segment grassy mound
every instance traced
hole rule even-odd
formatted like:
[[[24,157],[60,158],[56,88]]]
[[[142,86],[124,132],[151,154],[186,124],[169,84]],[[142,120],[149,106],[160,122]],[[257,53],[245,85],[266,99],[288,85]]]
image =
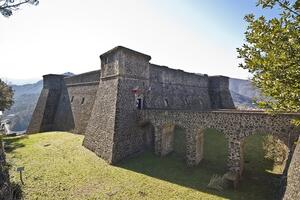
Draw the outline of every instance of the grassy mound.
[[[82,146],[83,136],[62,132],[51,132],[19,137],[5,138],[7,149],[7,158],[12,166],[11,171],[11,176],[14,181],[20,182],[19,175],[15,169],[19,166],[25,166],[23,177],[25,184],[23,188],[25,199],[57,200],[62,199],[164,199],[253,199],[257,200],[266,199],[272,199],[273,190],[271,185],[256,179],[251,179],[243,180],[238,191],[229,190],[219,191],[208,189],[207,185],[214,174],[222,174],[226,168],[226,163],[216,163],[216,166],[211,167],[213,159],[205,158],[199,166],[191,168],[187,167],[180,156],[174,153],[164,158],[158,157],[150,152],[146,152],[136,157],[128,159],[115,166],[110,165]],[[212,149],[204,148],[210,151],[209,155],[214,156],[213,152],[223,151],[222,148],[214,148],[215,144]],[[218,142],[212,131],[205,140],[209,140],[210,134],[213,139],[209,141]]]

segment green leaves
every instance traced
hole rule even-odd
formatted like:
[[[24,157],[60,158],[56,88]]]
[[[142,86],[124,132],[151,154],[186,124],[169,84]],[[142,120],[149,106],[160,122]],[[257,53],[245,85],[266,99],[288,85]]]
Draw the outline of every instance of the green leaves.
[[[289,11],[300,1],[296,1],[295,5],[290,5],[289,1],[269,0],[260,0],[257,4],[263,7],[273,8],[275,5],[279,5],[282,10],[280,17],[267,20],[263,16],[256,18],[251,14],[246,16],[245,19],[248,23],[247,31],[245,33],[246,42],[242,47],[237,49],[239,56],[237,57],[244,59],[244,62],[239,65],[242,68],[246,69],[251,73],[253,73],[253,81],[256,86],[260,88],[264,95],[272,97],[272,100],[264,103],[260,102],[261,105],[274,111],[295,112],[300,112],[300,25],[299,17],[295,16],[296,10]]]
[[[4,111],[5,109],[9,109],[13,103],[13,91],[11,87],[9,86],[4,82],[0,79],[0,111]]]

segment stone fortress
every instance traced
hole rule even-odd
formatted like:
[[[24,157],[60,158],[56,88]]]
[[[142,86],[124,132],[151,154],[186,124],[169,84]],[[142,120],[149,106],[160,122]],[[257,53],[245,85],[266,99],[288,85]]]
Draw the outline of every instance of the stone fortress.
[[[243,170],[243,140],[250,135],[267,133],[272,134],[282,140],[292,152],[295,148],[293,144],[298,138],[300,130],[289,122],[300,114],[284,114],[272,116],[262,112],[242,111],[236,111],[228,88],[229,84],[228,77],[200,75],[153,64],[149,62],[152,57],[124,47],[118,46],[100,56],[102,69],[69,77],[61,75],[49,74],[43,76],[44,85],[30,123],[27,133],[35,133],[49,131],[67,131],[86,135],[82,144],[112,165],[113,164],[127,157],[147,149],[153,149],[157,155],[163,156],[173,151],[174,135],[175,126],[184,129],[185,141],[185,152],[187,164],[192,166],[198,164],[203,158],[203,131],[207,128],[215,128],[225,135],[229,143],[228,170],[240,176]],[[293,184],[299,184],[293,179]]]

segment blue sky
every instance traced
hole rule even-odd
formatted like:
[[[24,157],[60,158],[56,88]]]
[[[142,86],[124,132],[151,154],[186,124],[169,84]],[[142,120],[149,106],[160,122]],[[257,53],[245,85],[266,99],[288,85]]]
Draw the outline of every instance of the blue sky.
[[[236,48],[243,44],[246,27],[243,17],[250,12],[259,15],[263,14],[271,17],[275,15],[277,11],[263,10],[255,7],[256,0],[163,0],[84,0],[53,0],[49,1],[40,0],[40,5],[36,7],[24,7],[9,18],[0,17],[0,31],[1,78],[14,83],[32,82],[41,79],[42,75],[50,73],[63,73],[69,71],[75,73],[80,73],[101,68],[99,55],[118,45],[121,45],[151,55],[153,59],[149,62],[197,73],[205,73],[209,75],[223,75],[245,79],[251,76],[248,72],[237,67],[240,61],[237,57]]]

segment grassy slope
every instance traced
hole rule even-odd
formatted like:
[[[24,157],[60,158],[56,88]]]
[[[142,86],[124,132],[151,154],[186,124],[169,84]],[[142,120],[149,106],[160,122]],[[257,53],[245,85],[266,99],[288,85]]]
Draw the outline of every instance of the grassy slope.
[[[9,145],[7,157],[13,166],[11,173],[12,178],[19,183],[19,178],[15,171],[16,166],[25,166],[24,179],[25,184],[23,188],[26,199],[40,199],[44,200],[53,199],[253,199],[257,200],[266,199],[272,199],[272,192],[269,182],[260,181],[265,179],[247,179],[243,181],[238,191],[228,190],[219,192],[205,188],[213,174],[222,174],[226,168],[226,153],[225,140],[220,140],[219,135],[212,132],[206,136],[205,151],[206,149],[206,158],[198,167],[190,168],[186,167],[181,158],[174,153],[165,158],[158,157],[149,152],[144,153],[134,158],[129,159],[121,163],[117,166],[110,166],[91,152],[81,146],[83,138],[83,136],[60,132],[36,134],[23,138],[14,137],[5,139]],[[210,145],[206,141],[213,141]],[[221,155],[217,160],[216,155]]]

